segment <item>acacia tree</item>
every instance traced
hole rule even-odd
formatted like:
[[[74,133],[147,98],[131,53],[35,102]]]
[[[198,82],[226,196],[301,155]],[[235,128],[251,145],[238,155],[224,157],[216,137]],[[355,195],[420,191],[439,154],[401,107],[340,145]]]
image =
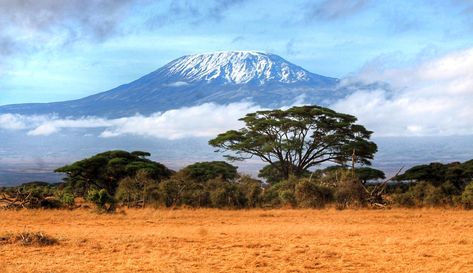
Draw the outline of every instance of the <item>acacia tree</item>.
[[[244,122],[246,126],[238,130],[231,130],[221,134],[209,141],[210,145],[219,148],[215,151],[233,152],[224,156],[231,160],[242,160],[251,158],[255,156],[279,169],[285,179],[291,175],[300,176],[309,168],[329,161],[343,165],[352,160],[357,163],[369,165],[377,148],[374,142],[369,141],[372,132],[367,130],[364,126],[356,124],[356,117],[346,114],[336,112],[330,109],[314,105],[295,107],[285,110],[278,110],[260,111],[248,114],[239,120]]]
[[[81,160],[57,169],[54,171],[67,174],[67,180],[69,185],[73,188],[82,187],[82,195],[89,189],[104,190],[111,196],[115,194],[119,181],[125,177],[134,176],[140,170],[145,170],[151,179],[160,180],[164,178],[168,178],[173,172],[163,165],[145,158],[149,153],[138,151],[130,153],[126,151],[116,150],[101,153],[86,159]]]

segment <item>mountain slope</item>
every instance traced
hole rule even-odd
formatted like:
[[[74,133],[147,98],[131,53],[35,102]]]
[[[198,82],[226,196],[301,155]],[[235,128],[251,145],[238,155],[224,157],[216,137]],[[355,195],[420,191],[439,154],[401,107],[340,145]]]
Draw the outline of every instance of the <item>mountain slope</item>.
[[[224,104],[245,100],[249,100],[264,107],[279,107],[293,103],[297,98],[303,96],[307,102],[326,105],[345,95],[343,90],[337,89],[338,79],[317,75],[287,61],[277,55],[251,51],[232,51],[184,56],[169,63],[157,70],[135,81],[101,93],[76,100],[52,103],[7,105],[0,107],[0,113],[39,114],[55,113],[61,116],[88,116],[119,117],[133,115],[138,113],[146,115],[151,113],[209,102]]]

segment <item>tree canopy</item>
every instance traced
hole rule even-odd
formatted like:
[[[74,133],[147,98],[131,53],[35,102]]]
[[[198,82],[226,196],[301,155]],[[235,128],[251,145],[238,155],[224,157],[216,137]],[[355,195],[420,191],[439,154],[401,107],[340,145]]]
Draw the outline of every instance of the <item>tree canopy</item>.
[[[66,173],[68,182],[72,187],[81,187],[84,191],[90,188],[99,190],[104,189],[109,195],[114,195],[119,182],[123,178],[130,176],[134,176],[139,170],[145,170],[152,179],[158,180],[169,177],[173,172],[163,165],[145,158],[149,153],[137,151],[131,153],[119,150],[114,150],[101,153],[86,159],[81,160],[66,166],[56,169],[55,172]]]
[[[309,168],[328,161],[343,164],[354,159],[355,163],[369,164],[378,148],[374,142],[368,141],[372,133],[363,126],[356,124],[356,117],[346,114],[336,112],[330,109],[318,106],[300,106],[284,110],[276,110],[260,111],[248,114],[239,120],[244,122],[246,126],[238,130],[231,130],[221,134],[209,141],[210,145],[219,148],[215,151],[232,152],[224,156],[232,160],[242,160],[251,158],[255,156],[278,168],[285,179],[291,175],[300,176]],[[279,167],[274,164],[280,162]]]
[[[461,189],[468,183],[473,180],[473,159],[462,163],[458,162],[454,162],[446,164],[435,162],[428,164],[418,165],[411,168],[405,171],[402,175],[399,175],[394,179],[399,180],[405,180],[424,181],[429,182],[435,185],[439,185],[444,182],[448,181],[454,184],[457,188]]]
[[[237,171],[237,167],[234,166],[226,162],[222,161],[212,161],[208,162],[199,162],[186,166],[182,171],[186,176],[199,182],[203,182],[207,181],[211,179],[220,178],[227,181],[235,179],[238,175]]]
[[[385,179],[386,177],[384,172],[380,170],[368,167],[363,167],[359,168],[355,168],[355,174],[362,182],[364,184],[371,180]]]

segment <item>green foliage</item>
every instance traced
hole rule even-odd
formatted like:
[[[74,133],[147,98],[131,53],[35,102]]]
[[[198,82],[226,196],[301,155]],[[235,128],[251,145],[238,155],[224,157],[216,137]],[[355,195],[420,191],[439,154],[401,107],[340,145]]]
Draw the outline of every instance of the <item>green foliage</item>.
[[[461,196],[461,201],[464,208],[469,209],[473,209],[473,182],[470,182],[465,188]]]
[[[71,189],[66,187],[66,188],[61,189],[57,189],[54,194],[54,195],[63,205],[64,206],[69,208],[73,208],[75,204],[75,197],[71,191]]]
[[[199,182],[204,182],[213,179],[217,178],[221,178],[226,181],[230,181],[236,179],[238,175],[237,171],[237,167],[234,166],[223,161],[213,161],[209,162],[198,162],[185,167],[182,171],[186,176]]]
[[[356,154],[355,160],[359,163],[368,164],[377,150],[377,145],[369,140],[372,132],[367,130],[362,126],[355,123],[357,119],[353,116],[336,112],[332,110],[318,106],[301,106],[283,110],[260,111],[248,114],[240,120],[244,121],[246,126],[239,130],[231,130],[218,135],[215,139],[210,140],[209,144],[223,151],[229,151],[234,153],[225,155],[230,159],[241,160],[255,156],[272,165],[280,161],[279,169],[282,177],[286,179],[291,175],[301,177],[308,168],[330,161],[340,164],[351,160],[353,149]]]
[[[363,167],[359,168],[355,168],[355,174],[357,178],[361,180],[363,184],[366,184],[366,182],[371,180],[386,179],[385,174],[383,171],[376,169],[368,167]]]
[[[225,207],[236,208],[241,208],[245,206],[246,202],[245,194],[240,189],[237,184],[229,182],[223,181],[213,180],[215,181],[211,181],[210,199],[212,207],[221,208]]]
[[[355,206],[357,207],[365,205],[365,191],[362,186],[361,182],[355,178],[345,179],[339,181],[335,189],[334,196],[335,201],[338,209],[342,209],[346,208],[350,206]]]
[[[438,163],[431,163],[427,165],[421,165],[415,166],[407,170],[404,174],[400,175],[395,179],[400,180],[405,180],[426,181],[431,182],[436,184],[441,182],[445,180],[445,176],[447,168],[444,164]]]
[[[74,195],[73,195],[70,193],[64,193],[60,199],[62,203],[69,207],[73,207],[75,203],[75,200]]]
[[[183,196],[184,196],[183,192],[186,188],[188,183],[192,183],[192,182],[182,179],[178,177],[174,177],[167,180],[162,181],[159,185],[159,190],[161,203],[168,207],[178,206],[183,204]]]
[[[146,170],[150,178],[157,180],[169,177],[173,172],[160,163],[154,162],[144,157],[150,154],[140,151],[131,153],[124,151],[116,150],[97,154],[94,156],[57,169],[56,172],[67,173],[67,183],[75,190],[75,194],[83,195],[91,189],[101,190],[103,189],[111,196],[115,195],[120,180],[126,177],[131,177],[137,174],[138,170]]]
[[[467,183],[473,179],[473,160],[462,163],[456,162],[445,164],[435,162],[425,165],[421,165],[415,166],[409,169],[403,174],[395,178],[396,180],[413,181],[427,181],[435,186],[439,186],[445,182],[450,181],[458,191],[462,192]]]
[[[333,197],[333,192],[329,187],[323,186],[315,182],[310,181],[306,179],[302,179],[299,183],[296,184],[295,191],[295,196],[297,203],[299,207],[312,208],[323,208],[328,202],[332,201]]]
[[[124,204],[128,207],[144,207],[148,203],[156,201],[155,190],[158,185],[158,181],[153,179],[147,169],[141,169],[133,176],[129,176],[124,178],[120,180],[115,196],[116,200]]]
[[[258,174],[258,177],[263,178],[267,181],[265,182],[273,185],[287,178],[284,173],[282,164],[279,160],[276,163],[270,164],[267,165],[260,170]],[[308,177],[312,174],[307,170],[304,170],[300,176],[301,177]],[[293,165],[292,169],[296,169],[298,167],[294,166]]]
[[[248,176],[242,176],[239,180],[238,182],[240,186],[242,192],[244,193],[246,201],[246,206],[251,208],[258,207],[262,205],[262,195],[263,191],[262,186],[262,182],[258,180],[252,178]]]
[[[288,205],[292,207],[296,206],[297,202],[294,191],[290,190],[283,190],[279,192],[279,197],[282,205],[287,206],[289,206]]]
[[[393,194],[393,202],[399,206],[414,207],[420,207],[427,206],[431,207],[440,206],[453,205],[455,204],[454,199],[455,199],[452,190],[455,189],[451,183],[447,182],[443,184],[438,186],[434,186],[431,182],[422,181],[410,184],[408,189],[404,192],[400,192]]]
[[[95,190],[97,189],[93,189],[88,192],[87,197],[88,200],[96,204],[98,210],[101,211],[113,212],[115,209],[115,200],[105,189]]]

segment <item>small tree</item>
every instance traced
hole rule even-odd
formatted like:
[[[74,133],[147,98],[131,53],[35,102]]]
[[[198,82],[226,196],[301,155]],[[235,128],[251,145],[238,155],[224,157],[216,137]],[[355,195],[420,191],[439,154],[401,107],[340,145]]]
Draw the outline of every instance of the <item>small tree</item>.
[[[134,152],[130,153],[125,151],[116,150],[101,153],[86,159],[81,160],[69,165],[64,166],[55,170],[55,172],[67,173],[67,183],[73,187],[80,185],[82,194],[92,190],[100,190],[104,189],[110,196],[114,196],[120,180],[126,177],[134,176],[140,170],[146,170],[151,179],[160,180],[169,177],[173,172],[163,165],[157,162],[144,158],[149,153],[141,152]]]

